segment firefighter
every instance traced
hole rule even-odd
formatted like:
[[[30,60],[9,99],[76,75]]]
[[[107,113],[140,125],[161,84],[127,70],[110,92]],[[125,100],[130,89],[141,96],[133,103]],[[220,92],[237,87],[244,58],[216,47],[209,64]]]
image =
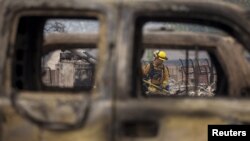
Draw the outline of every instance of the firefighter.
[[[157,50],[157,51],[154,52],[154,60],[144,66],[143,67],[142,69],[144,78],[144,82],[148,81],[146,82],[148,83],[144,83],[144,91],[146,91],[150,93],[156,93],[160,91],[169,91],[169,73],[168,68],[164,65],[164,61],[168,60],[166,52]]]

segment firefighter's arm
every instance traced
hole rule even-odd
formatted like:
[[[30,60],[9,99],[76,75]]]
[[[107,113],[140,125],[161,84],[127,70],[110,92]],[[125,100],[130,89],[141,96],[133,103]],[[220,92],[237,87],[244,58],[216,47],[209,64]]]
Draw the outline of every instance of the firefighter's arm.
[[[150,68],[150,64],[148,64],[144,66],[143,65],[142,70],[143,76],[144,76],[148,75]]]
[[[169,84],[169,72],[167,68],[165,66],[164,70],[165,68],[164,72],[166,72],[162,75],[164,76],[163,79],[163,86],[164,88],[168,86]]]

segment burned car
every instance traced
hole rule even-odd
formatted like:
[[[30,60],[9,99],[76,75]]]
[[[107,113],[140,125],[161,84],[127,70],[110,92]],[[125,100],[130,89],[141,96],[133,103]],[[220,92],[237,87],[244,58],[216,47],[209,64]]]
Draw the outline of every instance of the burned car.
[[[74,1],[64,0],[56,0],[52,1],[44,0],[37,1],[23,0],[16,1],[2,0],[1,4],[0,27],[2,35],[0,39],[1,44],[0,67],[1,97],[0,101],[1,111],[1,139],[10,141],[23,140],[29,141],[44,140],[164,140],[207,140],[207,124],[248,124],[250,120],[249,92],[250,80],[248,79],[250,72],[248,57],[250,46],[250,33],[248,17],[248,10],[225,2],[211,1],[197,1],[193,0],[181,1],[177,0],[165,1],[146,1],[124,2],[110,1],[106,2],[94,1],[90,2],[79,0]],[[151,61],[154,50],[163,50],[168,54],[168,60],[163,64],[168,67],[170,92],[165,94],[148,95],[143,89],[144,82],[141,67]],[[64,35],[57,34],[53,37],[43,31],[47,21],[60,19],[67,20],[84,20],[99,21],[98,30],[95,34],[75,35],[68,33]],[[90,71],[92,81],[88,87],[73,84],[83,74],[75,75],[76,69],[89,70],[89,66],[94,69]],[[194,30],[184,32],[176,30],[149,31],[147,27],[151,28],[158,24],[169,26],[175,25],[174,29],[185,27],[195,27]],[[97,49],[96,56],[82,59],[88,55],[82,50]],[[212,33],[200,32],[209,29]],[[50,57],[49,61],[45,60],[48,55]],[[53,60],[53,52],[57,54]],[[94,57],[94,63],[89,59]],[[78,65],[85,62],[84,66]],[[46,67],[50,68],[44,71]]]

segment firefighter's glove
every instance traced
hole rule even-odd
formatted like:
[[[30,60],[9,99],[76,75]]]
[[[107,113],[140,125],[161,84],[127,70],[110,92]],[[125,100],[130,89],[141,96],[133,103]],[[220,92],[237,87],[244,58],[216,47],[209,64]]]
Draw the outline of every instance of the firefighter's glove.
[[[169,87],[168,81],[163,81],[162,88],[167,90],[168,92],[170,89],[170,85]]]
[[[149,85],[148,90],[149,92],[154,93],[158,90],[154,87],[150,86]]]
[[[168,84],[169,86],[168,81],[163,81],[162,85],[164,88],[168,86]]]

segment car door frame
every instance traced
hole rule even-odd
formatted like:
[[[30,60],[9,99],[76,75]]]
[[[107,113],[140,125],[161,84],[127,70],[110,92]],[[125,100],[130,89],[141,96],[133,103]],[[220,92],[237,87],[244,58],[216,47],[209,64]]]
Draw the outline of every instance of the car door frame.
[[[112,126],[112,104],[113,88],[112,90],[114,79],[113,75],[114,67],[114,58],[111,54],[113,53],[115,37],[116,37],[116,28],[117,10],[114,4],[106,4],[102,2],[94,1],[95,2],[80,1],[70,2],[66,0],[64,1],[56,1],[44,0],[35,2],[31,2],[28,0],[21,0],[17,2],[11,1],[4,1],[4,8],[2,9],[0,18],[3,22],[0,23],[0,27],[2,32],[2,36],[0,39],[2,45],[0,59],[1,57],[0,68],[2,73],[0,77],[0,82],[4,83],[0,87],[2,96],[0,100],[4,118],[5,117],[14,117],[12,118],[7,118],[3,125],[4,134],[3,137],[4,140],[40,140],[39,136],[46,134],[46,140],[53,140],[59,138],[59,140],[67,140],[72,136],[77,137],[77,135],[83,137],[82,133],[74,134],[79,131],[74,132],[60,133],[45,131],[28,122],[13,109],[10,98],[13,93],[13,89],[11,85],[11,71],[13,52],[15,44],[16,32],[20,17],[25,16],[48,16],[52,18],[55,17],[78,17],[87,16],[88,14],[93,15],[93,13],[97,13],[102,16],[100,20],[101,25],[100,26],[101,33],[98,44],[101,54],[99,59],[100,63],[98,66],[98,74],[96,77],[96,81],[98,81],[98,90],[91,92],[92,94],[90,100],[95,105],[95,101],[106,103],[110,106],[101,106],[106,113],[103,118],[101,113],[97,118],[105,124],[105,126]],[[94,119],[95,123],[91,129],[97,129],[96,132],[102,132],[107,130],[101,128],[102,124]],[[110,137],[106,133],[99,136],[92,136],[87,138],[98,138],[104,140],[110,140]],[[96,106],[91,107],[91,111],[90,115],[99,111],[94,109],[100,109],[100,104]],[[58,92],[58,94],[74,94],[74,92]],[[35,94],[35,91],[26,91],[23,93]],[[78,132],[89,132],[83,129]],[[43,92],[50,95],[50,92],[46,91]],[[91,124],[92,119],[86,122]],[[15,126],[11,124],[15,122]],[[30,129],[30,132],[25,132]],[[89,136],[90,134],[84,135]],[[18,136],[13,136],[15,134]]]

